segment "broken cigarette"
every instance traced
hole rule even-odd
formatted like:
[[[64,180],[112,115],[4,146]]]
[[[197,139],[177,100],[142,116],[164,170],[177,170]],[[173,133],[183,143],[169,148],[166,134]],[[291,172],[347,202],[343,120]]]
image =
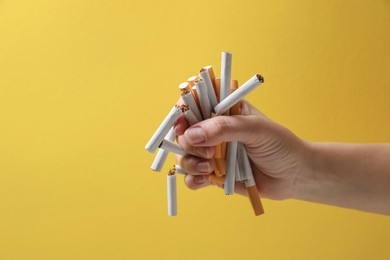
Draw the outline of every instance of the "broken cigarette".
[[[181,92],[181,96],[183,101],[189,108],[191,110],[198,120],[198,121],[202,120],[202,117],[197,105],[197,104],[191,90],[184,89],[186,90],[182,91]],[[179,89],[182,84],[189,84],[186,82],[179,84]]]
[[[176,121],[180,116],[182,112],[179,106],[175,105],[163,121],[155,133],[146,145],[145,147],[148,152],[154,153],[164,139],[165,137]]]
[[[168,140],[164,139],[161,143],[159,147],[160,148],[169,152],[172,152],[179,155],[186,156],[188,155],[182,148],[180,145]]]
[[[189,106],[185,105],[181,105],[180,107],[184,116],[189,124],[191,126],[199,122],[199,121],[195,115],[192,111],[193,110],[190,110]]]
[[[176,216],[177,214],[177,192],[176,177],[175,170],[173,169],[171,169],[168,174],[167,177],[167,196],[168,212],[168,216]]]
[[[264,82],[264,80],[262,76],[258,74],[256,74],[235,91],[223,100],[215,107],[214,108],[214,112],[215,116],[221,115],[231,108],[234,105],[241,100],[252,91],[262,83]]]
[[[175,166],[174,164],[174,167],[176,174],[185,174],[183,175],[187,174],[181,167],[181,166],[176,164]]]
[[[152,164],[151,169],[154,171],[160,172],[161,171],[164,164],[169,153],[168,151],[161,149],[160,148]],[[170,141],[174,141],[175,137],[175,132],[173,127],[172,127],[165,138],[166,139]]]

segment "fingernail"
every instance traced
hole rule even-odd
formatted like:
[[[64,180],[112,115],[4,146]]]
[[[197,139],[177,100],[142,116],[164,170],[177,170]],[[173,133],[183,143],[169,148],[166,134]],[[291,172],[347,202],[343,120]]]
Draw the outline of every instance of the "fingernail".
[[[193,127],[195,128],[190,128],[186,130],[185,134],[186,138],[190,143],[194,144],[202,142],[205,140],[204,132],[202,128],[200,127]]]
[[[197,165],[197,170],[200,172],[207,173],[211,171],[211,167],[209,162],[207,161],[201,161],[203,162],[199,162]]]
[[[206,182],[207,178],[205,176],[201,175],[198,175],[194,177],[194,182],[198,184],[202,184]]]

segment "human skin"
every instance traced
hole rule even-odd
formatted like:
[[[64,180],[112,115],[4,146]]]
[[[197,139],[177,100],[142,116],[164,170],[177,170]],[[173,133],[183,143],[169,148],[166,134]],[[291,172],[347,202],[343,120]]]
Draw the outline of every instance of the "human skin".
[[[187,173],[185,180],[186,185],[192,189],[197,189],[212,185],[207,180],[215,165],[212,159],[215,151],[214,145],[235,140],[244,144],[248,153],[257,187],[262,197],[279,200],[288,199],[296,199],[390,215],[390,144],[357,144],[312,142],[304,140],[298,137],[288,129],[271,120],[247,102],[242,102],[241,115],[237,116],[218,116],[198,123],[190,127],[183,116],[179,119],[175,128],[179,143],[189,155],[185,157],[177,156],[178,162]],[[246,194],[244,185],[237,183],[236,192]]]

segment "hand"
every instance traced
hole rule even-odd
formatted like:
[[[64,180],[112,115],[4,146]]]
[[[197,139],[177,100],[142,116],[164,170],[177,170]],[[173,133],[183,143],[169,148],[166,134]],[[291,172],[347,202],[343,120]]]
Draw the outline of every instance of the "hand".
[[[310,150],[306,142],[294,135],[291,131],[272,121],[248,103],[242,101],[242,115],[236,116],[218,116],[198,123],[190,127],[184,117],[179,119],[175,129],[179,143],[190,156],[182,157],[178,155],[177,159],[179,164],[188,174],[185,179],[186,184],[189,188],[194,189],[209,186],[208,176],[213,170],[215,165],[212,159],[214,155],[216,145],[221,143],[235,140],[245,144],[251,162],[253,173],[258,189],[262,196],[274,199],[280,199],[293,198],[299,189],[298,185],[302,174],[310,172]],[[240,183],[236,183],[236,192],[246,194],[244,186]]]

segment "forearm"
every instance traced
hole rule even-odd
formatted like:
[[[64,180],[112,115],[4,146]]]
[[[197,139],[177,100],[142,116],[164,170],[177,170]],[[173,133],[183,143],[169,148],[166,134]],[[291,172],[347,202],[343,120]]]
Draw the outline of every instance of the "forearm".
[[[390,215],[390,144],[351,144],[329,143],[307,143],[311,154],[309,172],[302,173],[297,182],[297,187],[296,198],[309,201],[373,212],[381,213]]]

